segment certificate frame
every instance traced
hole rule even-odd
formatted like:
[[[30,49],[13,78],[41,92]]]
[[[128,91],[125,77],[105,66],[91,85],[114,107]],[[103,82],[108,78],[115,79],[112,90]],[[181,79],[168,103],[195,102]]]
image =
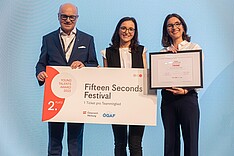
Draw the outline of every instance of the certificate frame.
[[[202,55],[202,51],[201,49],[199,50],[194,50],[178,51],[177,53],[167,52],[155,52],[149,53],[150,67],[150,88],[153,89],[162,89],[175,87],[190,88],[203,88],[203,70]]]

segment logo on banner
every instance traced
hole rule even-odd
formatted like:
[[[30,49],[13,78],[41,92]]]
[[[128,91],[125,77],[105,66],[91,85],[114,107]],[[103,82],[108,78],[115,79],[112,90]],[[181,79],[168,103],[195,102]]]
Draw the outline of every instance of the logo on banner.
[[[138,77],[142,78],[143,76],[143,74],[133,74],[133,77]]]
[[[87,116],[88,117],[92,117],[96,118],[99,113],[96,111],[89,111],[83,110],[83,115]]]
[[[103,117],[112,118],[116,117],[115,116],[115,114],[113,113],[105,113],[104,112]]]

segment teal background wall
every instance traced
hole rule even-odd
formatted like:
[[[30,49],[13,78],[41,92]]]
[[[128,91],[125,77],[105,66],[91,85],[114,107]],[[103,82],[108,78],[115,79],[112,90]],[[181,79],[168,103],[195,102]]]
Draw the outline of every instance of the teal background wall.
[[[102,61],[100,51],[108,46],[116,25],[120,18],[124,16],[132,16],[136,18],[139,26],[139,35],[140,43],[147,47],[149,53],[161,50],[161,34],[163,21],[167,14],[172,13],[178,13],[183,17],[188,25],[188,32],[192,37],[192,42],[198,43],[203,49],[205,58],[204,67],[204,87],[199,93],[199,100],[201,113],[199,149],[200,156],[232,156],[234,152],[234,41],[233,37],[234,33],[234,0],[225,0],[221,1],[215,0],[136,0],[100,0],[96,1],[92,0],[71,0],[70,2],[78,6],[80,16],[77,24],[77,28],[93,35],[95,39],[96,49],[99,62],[102,66]],[[0,156],[42,156],[47,154],[47,123],[41,122],[41,117],[43,94],[43,87],[38,86],[35,76],[35,65],[39,56],[42,36],[58,28],[59,24],[57,17],[58,9],[61,4],[67,2],[63,0],[50,1],[46,0],[0,0],[0,37]],[[84,156],[109,156],[113,155],[113,139],[111,125],[106,125],[86,124],[84,135]],[[161,98],[158,91],[158,118],[156,127],[146,127],[145,134],[143,140],[144,156],[163,155],[163,129],[160,114],[160,102]],[[67,155],[66,137],[65,136],[63,156]]]

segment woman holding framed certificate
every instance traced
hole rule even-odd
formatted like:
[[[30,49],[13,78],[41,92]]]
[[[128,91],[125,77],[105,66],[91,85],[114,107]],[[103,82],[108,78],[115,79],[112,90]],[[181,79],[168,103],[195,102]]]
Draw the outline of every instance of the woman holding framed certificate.
[[[111,40],[112,42],[109,47],[101,51],[103,57],[104,67],[125,68],[147,68],[146,55],[146,48],[138,43],[138,31],[137,24],[136,20],[132,17],[124,17],[118,22]],[[131,156],[142,156],[142,140],[145,126],[135,125],[112,125],[113,132],[114,136],[114,142],[115,148],[114,150],[115,156],[127,156],[126,148],[128,143]]]
[[[161,112],[164,129],[164,136],[165,134],[164,143],[164,156],[180,156],[180,130],[182,130],[182,134],[184,143],[184,156],[198,156],[198,146],[199,124],[199,117],[200,113],[199,109],[197,92],[196,92],[195,88],[174,87],[167,89],[162,89],[161,93],[162,97],[161,108]],[[160,52],[170,52],[177,53],[177,51],[181,51],[196,50],[201,49],[199,45],[194,43],[190,42],[190,37],[187,33],[187,26],[184,20],[180,15],[176,14],[169,14],[164,21],[163,27],[162,44],[164,48]]]

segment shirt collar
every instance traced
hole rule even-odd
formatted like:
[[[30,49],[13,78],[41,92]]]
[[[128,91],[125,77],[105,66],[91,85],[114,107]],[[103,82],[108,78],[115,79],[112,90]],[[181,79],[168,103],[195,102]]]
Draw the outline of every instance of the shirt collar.
[[[60,34],[64,36],[69,36],[63,31],[60,27]],[[72,34],[76,34],[77,31],[76,28],[74,28],[71,33],[70,36]]]
[[[187,44],[189,42],[185,40],[183,41],[179,44],[179,45],[183,46]]]
[[[183,40],[182,42],[178,44],[178,49],[180,50],[181,47],[185,46],[188,42],[189,41]],[[175,47],[173,46],[175,45],[171,44],[172,47]]]

